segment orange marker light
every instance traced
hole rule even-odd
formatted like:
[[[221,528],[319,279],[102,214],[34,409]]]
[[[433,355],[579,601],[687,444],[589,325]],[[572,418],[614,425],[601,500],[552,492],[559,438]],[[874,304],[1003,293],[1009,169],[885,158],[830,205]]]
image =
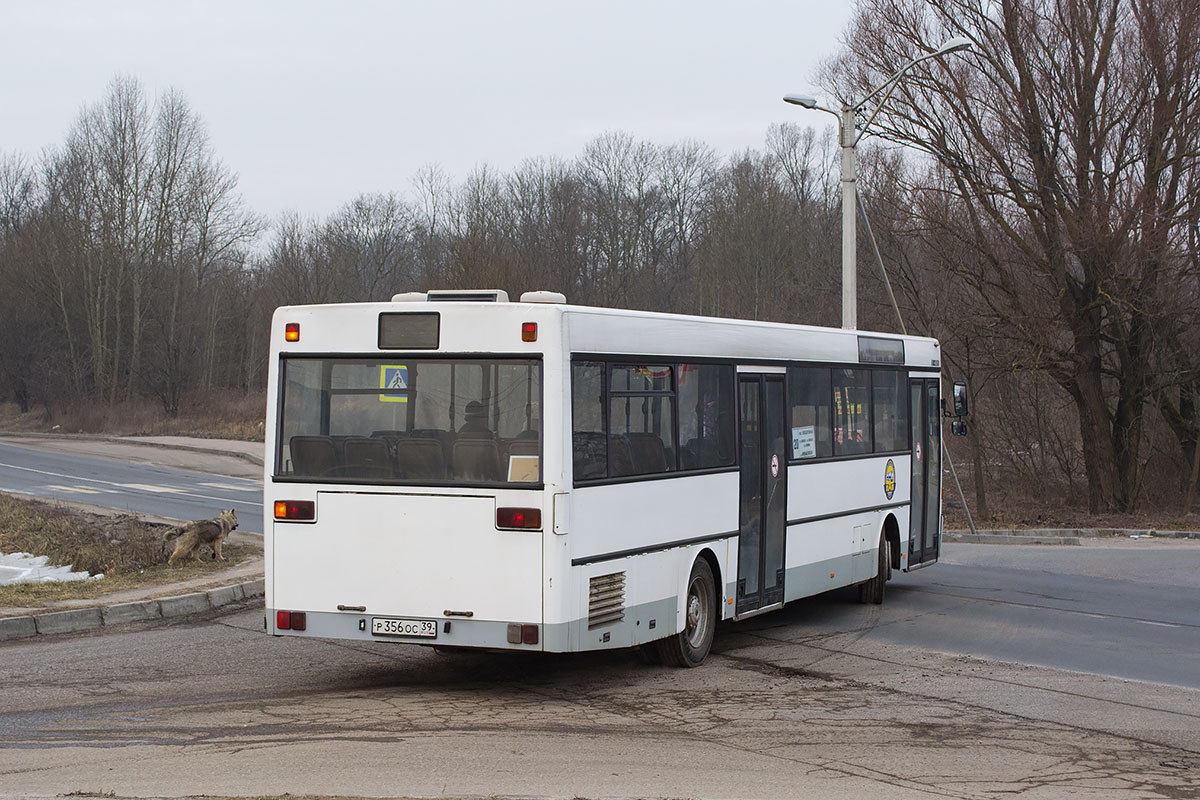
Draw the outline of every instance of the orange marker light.
[[[526,322],[522,324],[522,342],[535,342],[537,339],[537,322]]]
[[[274,515],[276,520],[297,521],[315,521],[315,502],[302,500],[276,500],[274,504]]]
[[[287,323],[285,326],[285,340],[289,342],[298,342],[300,337],[300,327],[299,323]]]

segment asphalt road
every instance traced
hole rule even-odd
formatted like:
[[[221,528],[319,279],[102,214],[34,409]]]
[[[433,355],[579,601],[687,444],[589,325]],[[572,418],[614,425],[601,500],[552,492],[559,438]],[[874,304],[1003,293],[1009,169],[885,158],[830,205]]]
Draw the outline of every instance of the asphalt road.
[[[914,610],[913,616],[888,626],[882,633],[897,642],[979,657],[1200,689],[1200,542],[1190,540],[1118,539],[1093,541],[1084,546],[950,545],[945,562],[889,586],[898,602]]]
[[[479,653],[446,657],[416,646],[273,638],[262,633],[262,607],[229,610],[180,621],[0,644],[0,798],[92,791],[144,796],[293,794],[594,797],[919,797],[1200,796],[1200,541],[1091,540],[1084,546],[946,544],[943,563],[893,580],[883,607],[857,604],[852,590],[829,593],[747,621],[722,624],[713,653],[702,669],[685,671],[642,665],[631,652],[540,657]],[[184,518],[210,515],[213,506],[261,504],[257,481],[47,452],[0,442],[0,487]],[[256,524],[262,514],[238,514]]]
[[[123,460],[110,459],[0,441],[0,491],[88,504],[179,520],[211,518],[225,508],[234,508],[238,511],[239,529],[244,532],[262,533],[262,483],[251,478],[226,476]]]
[[[851,591],[830,593],[745,622],[722,624],[711,659],[697,671],[645,666],[630,652],[541,656],[476,653],[449,657],[409,645],[272,638],[262,632],[262,608],[229,611],[169,624],[0,645],[0,797],[95,791],[147,796],[297,794],[440,797],[801,797],[1057,797],[1066,794],[1112,797],[1191,797],[1200,795],[1200,690],[996,661],[1014,652],[1012,641],[997,641],[988,614],[1014,613],[1012,626],[1025,626],[1024,609],[1034,606],[1063,637],[1069,636],[1071,588],[1031,594],[1018,581],[1011,595],[985,587],[976,598],[957,587],[975,571],[1002,561],[1016,575],[1129,572],[1120,565],[1141,561],[1130,582],[1163,559],[1194,575],[1195,545],[1148,542],[1145,551],[1118,547],[1002,547],[947,545],[947,563],[896,579],[882,607],[857,604]],[[935,637],[932,649],[914,639]]]

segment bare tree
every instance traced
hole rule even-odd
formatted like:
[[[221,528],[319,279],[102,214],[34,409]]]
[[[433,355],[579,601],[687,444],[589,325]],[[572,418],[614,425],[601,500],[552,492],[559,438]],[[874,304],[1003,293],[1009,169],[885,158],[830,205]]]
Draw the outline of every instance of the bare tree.
[[[966,59],[927,61],[902,83],[877,120],[887,136],[932,153],[946,169],[949,182],[932,190],[953,191],[970,216],[966,240],[980,254],[981,270],[958,273],[1021,343],[1026,366],[1047,370],[1074,400],[1079,420],[1092,510],[1132,508],[1141,466],[1138,455],[1146,402],[1155,392],[1151,355],[1179,230],[1174,224],[1185,201],[1181,190],[1198,165],[1200,8],[1187,1],[1146,3],[1133,0],[1040,0],[985,3],[969,0],[864,0],[858,7],[845,54],[828,65],[827,81],[843,97],[860,96],[915,54],[929,51],[948,34],[967,36],[976,47]]]
[[[340,276],[340,285],[347,300],[386,300],[397,292],[415,289],[418,285],[414,232],[418,224],[416,214],[394,193],[384,194],[361,195],[339,210],[324,226],[325,251],[333,269]]]

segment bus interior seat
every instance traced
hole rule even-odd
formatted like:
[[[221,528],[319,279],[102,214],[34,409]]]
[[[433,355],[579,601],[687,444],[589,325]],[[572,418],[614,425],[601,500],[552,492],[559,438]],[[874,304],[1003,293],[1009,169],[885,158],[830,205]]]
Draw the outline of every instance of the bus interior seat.
[[[456,477],[478,481],[502,481],[504,476],[497,443],[493,439],[479,438],[467,438],[454,441],[452,452],[452,464]]]
[[[671,471],[666,449],[662,440],[659,435],[651,432],[628,433],[629,448],[633,466],[637,474],[650,474]]]
[[[338,466],[338,457],[334,442],[330,437],[318,435],[294,435],[289,441],[293,475],[302,476],[329,476],[336,473]]]
[[[680,448],[680,467],[685,470],[705,468],[719,463],[718,446],[716,442],[711,439],[697,437],[690,440]]]
[[[605,435],[599,432],[575,431],[573,435],[573,459],[574,479],[579,480],[586,480],[605,477],[607,467],[605,443]]]
[[[436,438],[405,438],[396,440],[395,445],[396,461],[399,477],[410,480],[440,480],[445,477],[445,467],[446,461],[441,443]]]
[[[622,435],[610,435],[608,443],[609,475],[614,476],[622,476],[635,474],[633,459],[630,444],[628,438]]]
[[[539,442],[535,439],[515,439],[508,446],[508,455],[512,456],[516,455],[535,456],[539,455]]]
[[[390,448],[384,439],[375,437],[347,437],[342,444],[343,458],[342,474],[347,477],[383,479],[394,477]]]
[[[451,451],[452,434],[447,430],[436,428],[426,428],[424,429],[414,429],[410,432],[410,436],[415,439],[430,439],[438,442],[442,449],[443,453],[443,463],[450,463]]]
[[[407,437],[408,433],[404,431],[396,430],[376,430],[371,433],[371,438],[385,441],[392,459],[393,466],[395,463],[396,446],[398,441]]]

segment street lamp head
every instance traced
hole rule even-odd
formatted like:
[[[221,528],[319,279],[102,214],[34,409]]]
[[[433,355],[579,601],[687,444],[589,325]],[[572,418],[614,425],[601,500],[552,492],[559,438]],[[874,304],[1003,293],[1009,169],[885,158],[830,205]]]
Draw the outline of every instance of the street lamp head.
[[[935,51],[935,55],[940,55],[970,49],[972,48],[972,42],[965,37],[953,37],[948,39]]]
[[[817,100],[810,96],[795,94],[788,94],[783,97],[784,101],[788,103],[801,106],[805,108],[812,109],[816,108],[817,104]]]

